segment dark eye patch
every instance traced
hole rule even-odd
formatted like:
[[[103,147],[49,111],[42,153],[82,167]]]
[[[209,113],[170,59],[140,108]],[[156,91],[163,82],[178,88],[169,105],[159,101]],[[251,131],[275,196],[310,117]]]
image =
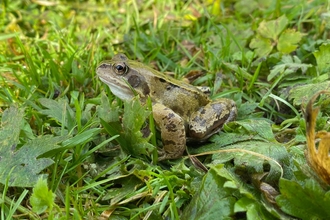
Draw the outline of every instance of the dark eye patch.
[[[133,75],[129,77],[128,80],[127,80],[130,85],[134,88],[138,87],[140,84],[141,83],[141,79],[137,76],[135,75]]]

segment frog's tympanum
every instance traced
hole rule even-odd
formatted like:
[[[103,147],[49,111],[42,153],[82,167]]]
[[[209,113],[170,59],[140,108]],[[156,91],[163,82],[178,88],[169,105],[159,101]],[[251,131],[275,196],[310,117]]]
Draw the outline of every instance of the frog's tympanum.
[[[196,87],[187,83],[175,79],[136,61],[130,60],[123,54],[116,54],[111,61],[104,61],[99,64],[96,71],[100,79],[109,86],[113,94],[123,100],[127,100],[133,98],[136,94],[144,104],[149,95],[152,101],[153,117],[162,137],[163,147],[159,152],[159,160],[172,159],[182,156],[186,145],[186,141],[203,141],[221,129],[224,123],[234,120],[236,116],[237,112],[236,106],[233,100],[222,98],[214,100],[210,100],[208,96]]]

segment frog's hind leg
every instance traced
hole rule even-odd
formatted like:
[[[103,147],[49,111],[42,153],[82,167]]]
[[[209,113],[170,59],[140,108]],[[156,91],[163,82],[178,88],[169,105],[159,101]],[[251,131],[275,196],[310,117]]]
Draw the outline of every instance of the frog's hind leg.
[[[215,133],[221,130],[224,124],[230,121],[235,120],[237,113],[236,105],[234,101],[226,98],[222,98],[213,101],[202,107],[197,111],[192,114],[191,115],[189,123],[189,137],[193,140],[204,140],[206,139]]]
[[[158,151],[159,155],[158,161],[168,159],[173,159],[181,157],[186,147],[186,136],[184,122],[182,118],[171,109],[161,104],[157,103],[153,105],[153,117],[157,126],[161,132],[161,136],[163,144],[163,148]]]

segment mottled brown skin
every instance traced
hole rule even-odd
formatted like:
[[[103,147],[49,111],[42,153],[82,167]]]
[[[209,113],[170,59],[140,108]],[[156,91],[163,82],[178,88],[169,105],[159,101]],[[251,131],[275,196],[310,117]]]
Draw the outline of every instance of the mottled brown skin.
[[[115,95],[124,100],[131,99],[137,94],[143,103],[149,95],[153,104],[153,116],[157,126],[161,133],[163,147],[159,152],[159,160],[179,158],[183,154],[186,144],[186,140],[191,141],[199,141],[204,140],[220,130],[224,123],[234,120],[236,116],[237,112],[236,106],[233,100],[223,98],[211,101],[208,96],[196,87],[184,82],[175,79],[136,61],[129,60],[124,54],[116,54],[111,61],[104,61],[99,64],[96,71],[100,79],[109,86],[111,90]]]

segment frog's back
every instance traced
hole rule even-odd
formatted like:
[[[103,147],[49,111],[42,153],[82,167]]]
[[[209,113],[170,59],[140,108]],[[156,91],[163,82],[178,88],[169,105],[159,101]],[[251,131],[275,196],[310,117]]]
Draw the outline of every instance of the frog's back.
[[[193,112],[197,110],[202,106],[206,105],[209,101],[209,97],[197,88],[189,84],[182,82],[181,86],[172,83],[168,81],[163,81],[159,83],[155,82],[150,84],[155,85],[150,88],[150,95],[154,103],[155,102],[160,103],[169,108],[181,116],[186,118]],[[154,80],[160,80],[156,79]]]

